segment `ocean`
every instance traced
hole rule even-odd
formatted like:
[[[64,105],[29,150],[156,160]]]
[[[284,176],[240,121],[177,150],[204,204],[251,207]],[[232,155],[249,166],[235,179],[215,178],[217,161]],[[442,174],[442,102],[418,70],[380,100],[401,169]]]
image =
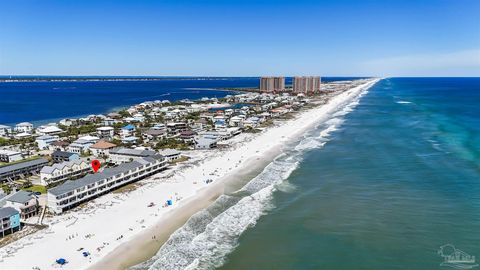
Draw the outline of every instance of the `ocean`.
[[[186,224],[176,231],[153,258],[131,269],[220,269],[224,270],[245,269],[410,269],[450,269],[440,265],[447,255],[455,251],[476,256],[478,265],[480,257],[480,105],[480,78],[388,78],[382,80],[361,96],[331,113],[328,120],[319,124],[296,141],[284,146],[283,152],[259,174],[238,191],[220,196],[210,207],[192,216]]]
[[[0,82],[0,124],[7,125],[13,125],[17,123],[27,121],[38,125],[58,121],[65,118],[78,118],[93,114],[104,114],[146,101],[161,100],[175,101],[187,98],[193,100],[205,97],[215,97],[219,98],[238,92],[232,91],[220,91],[215,89],[222,88],[258,87],[259,79],[254,77],[208,78],[186,77],[162,78],[162,80],[146,81],[44,81],[22,82]],[[325,81],[355,79],[351,77],[330,77],[321,79]],[[45,79],[45,77],[20,76],[13,79]],[[291,84],[291,78],[286,78],[286,83]],[[7,79],[10,77],[0,76],[0,79]],[[72,77],[59,77],[67,79],[72,79]]]

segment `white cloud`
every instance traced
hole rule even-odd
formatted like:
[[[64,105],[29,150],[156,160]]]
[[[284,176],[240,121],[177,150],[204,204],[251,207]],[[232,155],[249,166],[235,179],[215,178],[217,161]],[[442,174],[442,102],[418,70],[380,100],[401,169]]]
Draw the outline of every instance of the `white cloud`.
[[[433,54],[423,54],[409,55],[371,60],[365,62],[360,65],[361,70],[367,71],[377,76],[480,76],[480,49],[467,50],[445,53],[441,54],[437,53]]]

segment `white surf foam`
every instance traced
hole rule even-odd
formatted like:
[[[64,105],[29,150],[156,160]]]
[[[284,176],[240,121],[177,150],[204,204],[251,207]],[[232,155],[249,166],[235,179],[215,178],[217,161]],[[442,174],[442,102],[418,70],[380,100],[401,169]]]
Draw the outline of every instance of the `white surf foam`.
[[[366,90],[360,94],[349,98],[350,100],[344,103],[338,104],[337,110],[331,114],[332,118],[317,127],[318,129],[313,132],[309,133],[290,150],[286,149],[284,153],[280,155],[271,163],[256,177],[249,182],[239,191],[230,195],[222,195],[209,207],[191,217],[186,224],[172,234],[169,239],[152,259],[142,264],[132,267],[132,269],[167,269],[171,270],[182,269],[210,269],[219,267],[225,263],[226,256],[236,248],[238,239],[242,233],[250,227],[254,226],[260,217],[265,214],[274,207],[272,200],[273,195],[276,190],[287,192],[294,192],[295,186],[285,181],[296,168],[301,161],[304,153],[309,150],[323,147],[331,133],[337,130],[344,121],[342,117],[353,110],[359,100],[366,92]]]

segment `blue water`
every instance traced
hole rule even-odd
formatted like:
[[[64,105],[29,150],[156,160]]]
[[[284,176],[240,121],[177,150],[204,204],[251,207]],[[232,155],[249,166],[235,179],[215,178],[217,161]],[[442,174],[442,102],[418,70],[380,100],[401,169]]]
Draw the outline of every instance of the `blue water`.
[[[180,100],[185,98],[194,99],[199,99],[203,97],[216,97],[220,98],[226,95],[236,93],[231,91],[216,91],[211,88],[258,87],[258,78],[243,78],[177,78],[152,81],[79,81],[49,82],[45,81],[39,82],[18,82],[0,83],[0,124],[7,124],[11,125],[19,122],[28,121],[37,124],[41,124],[66,118],[74,118],[94,114],[106,113],[146,101],[167,99],[171,101]],[[323,81],[342,80],[353,79],[344,77],[323,78]],[[20,79],[33,79],[31,77],[14,77]],[[291,78],[287,78],[286,82],[291,84]],[[40,79],[45,77],[37,77]]]
[[[222,97],[235,92],[225,91],[208,90],[208,88],[218,88],[243,86],[247,87],[256,85],[258,79],[248,78],[236,79],[198,80],[180,80],[176,79],[155,81],[106,81],[39,82],[22,82],[0,83],[0,124],[11,124],[26,121],[37,123],[43,123],[69,117],[73,118],[93,114],[107,113],[113,110],[126,107],[146,101],[167,99],[173,101],[186,98],[193,99],[199,99],[203,97]]]
[[[480,260],[480,78],[393,78],[380,81],[364,95],[332,112],[328,120],[319,124],[297,141],[285,146],[284,152],[259,175],[253,179],[239,192],[223,195],[210,207],[194,216],[174,234],[153,259],[137,267],[137,269],[183,269],[186,264],[193,269],[349,269],[453,269],[439,266],[443,259],[437,252],[441,245],[450,244]]]

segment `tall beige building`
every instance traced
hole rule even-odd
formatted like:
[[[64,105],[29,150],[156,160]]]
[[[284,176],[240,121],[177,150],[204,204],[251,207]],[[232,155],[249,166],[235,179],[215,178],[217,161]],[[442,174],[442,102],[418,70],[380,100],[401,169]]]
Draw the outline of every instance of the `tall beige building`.
[[[319,76],[301,76],[299,77],[294,77],[293,80],[293,92],[297,94],[302,93],[308,95],[317,94],[320,90],[321,80]]]
[[[283,77],[261,77],[260,80],[260,91],[269,92],[280,92],[285,90],[285,78]]]

